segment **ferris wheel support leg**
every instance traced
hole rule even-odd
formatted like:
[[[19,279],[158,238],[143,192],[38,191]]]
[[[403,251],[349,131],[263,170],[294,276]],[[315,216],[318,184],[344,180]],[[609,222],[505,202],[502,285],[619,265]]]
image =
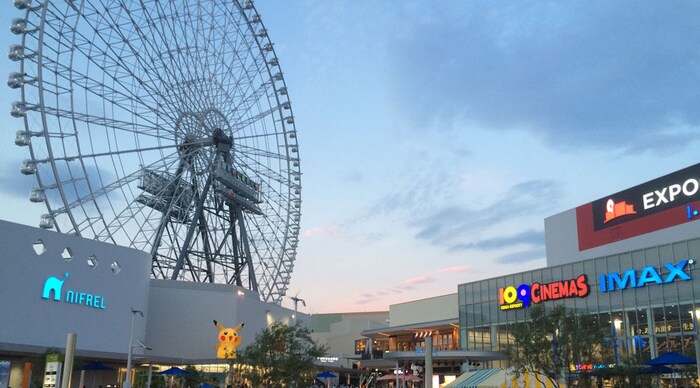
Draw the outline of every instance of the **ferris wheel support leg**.
[[[244,220],[243,219],[243,214],[240,206],[236,206],[235,211],[236,211],[236,215],[239,221],[240,232],[247,263],[249,276],[249,286],[252,291],[258,292],[258,286],[255,274],[255,270],[253,264]]]
[[[158,263],[157,254],[165,231],[170,218],[168,210],[164,211],[152,242],[150,254],[152,259],[152,267]],[[175,176],[175,178],[172,184],[176,184],[181,178],[184,167],[184,163],[179,163]],[[172,206],[172,201],[168,205],[168,209]],[[151,270],[154,271],[155,267]]]
[[[214,283],[214,277],[212,265],[213,258],[210,249],[210,242],[208,236],[208,232],[205,221],[204,217],[199,217],[199,226],[200,234],[202,238],[202,244],[205,256],[206,264],[207,269],[206,270],[207,277],[210,283]]]
[[[171,280],[176,280],[184,264],[185,258],[189,254],[190,246],[195,230],[198,226],[203,211],[204,203],[207,199],[207,195],[213,180],[213,174],[209,174],[206,182],[203,188],[194,214],[188,229],[187,233],[177,260],[176,265],[171,276]]]
[[[233,251],[234,257],[234,261],[235,281],[237,285],[242,287],[241,273],[242,271],[243,265],[240,260],[241,256],[239,252],[239,247],[238,240],[235,227],[235,220],[237,216],[232,206],[229,205],[229,210],[231,222],[231,234]]]

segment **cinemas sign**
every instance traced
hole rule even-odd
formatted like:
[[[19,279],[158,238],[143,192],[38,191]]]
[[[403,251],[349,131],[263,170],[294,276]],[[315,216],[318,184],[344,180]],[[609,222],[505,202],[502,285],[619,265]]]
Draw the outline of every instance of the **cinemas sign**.
[[[548,283],[541,283],[535,282],[530,285],[526,284],[522,284],[517,287],[511,286],[499,289],[499,304],[501,310],[506,310],[526,307],[533,303],[537,304],[546,301],[577,297],[586,297],[590,292],[590,287],[586,275],[581,275],[574,279],[567,280]]]
[[[593,220],[593,226],[596,231],[669,209],[681,206],[700,200],[700,163],[612,195],[592,202]]]

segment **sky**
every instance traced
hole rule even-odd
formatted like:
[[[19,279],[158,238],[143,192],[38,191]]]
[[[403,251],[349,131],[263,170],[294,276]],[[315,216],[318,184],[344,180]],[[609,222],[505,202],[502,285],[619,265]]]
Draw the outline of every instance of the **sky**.
[[[697,163],[700,108],[700,2],[627,1],[507,2],[385,0],[381,1],[284,1],[260,0],[254,3],[275,47],[292,102],[301,158],[302,184],[301,228],[297,259],[288,294],[306,300],[296,307],[304,313],[383,311],[393,304],[454,293],[460,284],[545,266],[544,218]],[[14,135],[22,123],[9,115],[10,102],[20,98],[17,91],[7,88],[0,95],[0,181],[4,187],[32,184],[18,170],[29,151],[14,145]],[[1,190],[0,219],[36,226],[44,209],[16,190]],[[9,0],[0,3],[0,46],[6,47],[19,41],[9,30],[10,19],[20,15]],[[0,65],[6,75],[19,69],[3,54]],[[289,297],[282,304],[294,308]]]

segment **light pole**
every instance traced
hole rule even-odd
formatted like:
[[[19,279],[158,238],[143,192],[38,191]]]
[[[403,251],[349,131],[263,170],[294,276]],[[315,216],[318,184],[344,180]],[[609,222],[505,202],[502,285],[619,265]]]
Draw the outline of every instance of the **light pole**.
[[[617,346],[617,331],[620,329],[622,321],[618,319],[614,319],[613,322],[613,340],[614,350],[615,364],[617,365],[619,362],[619,358]]]
[[[131,388],[131,365],[132,359],[133,339],[135,319],[137,313],[144,317],[143,312],[139,310],[132,309],[131,311],[132,313],[131,329],[130,333],[128,353],[126,374],[125,381],[123,385],[124,388]]]
[[[290,298],[294,303],[294,313],[293,318],[296,324],[296,318],[298,310],[297,311],[298,303],[301,302],[305,308],[306,307],[306,303],[305,300],[298,297],[298,292],[295,296]]]
[[[554,379],[557,383],[558,381],[558,373],[557,368],[558,370],[557,361],[557,338],[559,334],[559,329],[555,327],[555,331],[553,333],[552,346],[553,344],[553,352],[554,374]]]
[[[697,309],[690,313],[692,314],[695,336],[694,343],[695,341],[695,351],[696,359],[697,375],[698,377],[696,381],[700,386],[700,335],[698,331],[698,327],[697,322],[700,317],[700,309]]]

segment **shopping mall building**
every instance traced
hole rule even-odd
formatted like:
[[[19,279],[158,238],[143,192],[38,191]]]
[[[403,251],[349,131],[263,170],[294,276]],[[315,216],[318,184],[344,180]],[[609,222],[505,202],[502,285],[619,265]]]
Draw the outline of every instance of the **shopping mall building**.
[[[508,324],[528,318],[528,307],[541,303],[547,307],[562,304],[573,314],[595,315],[602,328],[610,333],[610,363],[619,362],[630,355],[638,355],[645,361],[669,350],[695,356],[695,330],[692,312],[700,308],[700,269],[696,261],[700,259],[700,223],[696,222],[700,205],[700,164],[676,172],[550,217],[545,220],[545,235],[547,254],[547,268],[458,285],[460,336],[461,349],[469,350],[502,351],[508,343]]]
[[[463,371],[507,366],[503,351],[509,342],[509,324],[529,319],[529,307],[540,304],[548,308],[562,304],[573,314],[592,314],[610,338],[604,344],[607,365],[623,361],[632,355],[647,360],[671,350],[695,358],[695,328],[692,312],[700,309],[700,277],[700,223],[694,221],[700,217],[700,164],[698,164],[544,219],[547,267],[459,285],[453,307],[450,296],[407,303],[405,307],[414,311],[432,311],[420,309],[421,303],[443,311],[455,310],[453,319],[448,315],[415,314],[411,322],[401,321],[399,325],[364,331],[364,336],[372,341],[362,348],[366,365],[397,362],[406,370],[410,365],[421,364],[425,332],[433,335],[435,373],[446,375],[447,381]],[[364,351],[372,342],[374,347],[371,353]]]

